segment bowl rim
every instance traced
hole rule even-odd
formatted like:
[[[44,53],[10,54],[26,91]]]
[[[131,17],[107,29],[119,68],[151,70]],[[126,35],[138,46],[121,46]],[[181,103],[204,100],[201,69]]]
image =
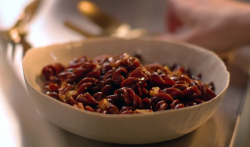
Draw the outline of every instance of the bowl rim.
[[[35,88],[34,87],[30,82],[30,81],[26,79],[26,76],[24,68],[23,69],[24,77],[26,85],[29,84],[29,86],[43,96],[44,96],[53,101],[58,103],[60,105],[65,106],[71,109],[73,109],[80,112],[81,113],[89,114],[95,116],[109,118],[128,118],[133,117],[131,118],[138,117],[149,117],[153,115],[155,116],[158,115],[163,115],[167,113],[173,113],[201,107],[205,104],[207,104],[211,103],[217,99],[223,93],[225,93],[229,86],[230,82],[230,74],[225,64],[224,63],[215,52],[212,51],[200,46],[180,41],[166,39],[166,40],[153,39],[141,38],[131,39],[127,39],[111,37],[98,37],[96,38],[90,38],[79,41],[75,41],[66,43],[61,43],[35,48],[33,48],[27,51],[22,61],[23,68],[24,66],[25,68],[25,63],[27,59],[27,56],[38,50],[50,49],[57,46],[63,46],[70,45],[70,49],[83,45],[84,43],[100,41],[115,41],[119,40],[128,41],[133,40],[138,41],[136,40],[143,41],[151,41],[165,43],[175,44],[183,46],[197,50],[202,50],[214,56],[218,60],[222,63],[224,72],[228,75],[227,84],[219,94],[214,98],[210,100],[197,105],[186,107],[179,109],[170,109],[163,111],[158,111],[151,113],[126,114],[127,115],[115,114],[108,114],[96,113],[88,111],[84,111],[80,109],[75,108],[66,103],[61,102],[43,93]]]

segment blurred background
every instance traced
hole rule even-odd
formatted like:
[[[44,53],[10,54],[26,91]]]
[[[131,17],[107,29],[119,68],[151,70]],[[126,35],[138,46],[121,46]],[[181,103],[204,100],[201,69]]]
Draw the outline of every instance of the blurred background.
[[[83,36],[65,27],[64,21],[68,21],[79,27],[92,33],[98,33],[100,30],[100,28],[84,17],[77,9],[77,4],[80,0],[42,0],[40,7],[34,19],[32,19],[29,34],[27,35],[27,39],[34,47],[47,45],[53,43],[58,43],[68,41],[79,40],[83,38]],[[157,2],[150,0],[130,0],[122,1],[110,0],[106,1],[98,0],[92,0],[95,4],[99,6],[104,11],[113,16],[122,22],[128,23],[134,28],[138,28],[138,27],[147,29],[153,32],[164,32],[164,19],[166,4],[166,0],[157,0]],[[26,5],[30,3],[33,0],[2,0],[0,3],[0,28],[5,29],[10,28],[15,22]]]
[[[18,57],[13,69],[12,64],[8,62],[5,55],[1,54],[0,59],[0,145],[2,147],[50,147],[61,146],[59,147],[76,146],[117,146],[93,141],[79,137],[54,126],[37,113],[25,90],[21,68],[21,58]],[[80,0],[42,0],[36,14],[32,19],[28,28],[28,32],[25,39],[30,43],[32,47],[37,47],[44,46],[56,43],[62,43],[81,40],[87,37],[71,29],[65,25],[65,21],[69,22],[75,26],[91,34],[100,34],[102,29],[82,15],[77,8],[77,4]],[[129,24],[133,28],[143,28],[153,33],[157,33],[161,34],[165,32],[165,28],[166,0],[128,0],[124,1],[112,0],[91,0],[103,10],[118,20]],[[14,25],[23,10],[33,0],[0,0],[0,30],[8,30]],[[248,46],[233,52],[232,57],[239,59],[234,63],[237,68],[234,70],[244,71],[238,75],[247,78],[246,74],[248,70],[250,53]],[[229,144],[232,134],[226,138],[221,142],[215,142],[212,146]],[[243,83],[237,91],[243,93],[245,84],[243,78]],[[190,136],[183,139],[186,143],[196,135]],[[179,144],[174,141],[167,144],[175,147]],[[158,144],[158,146],[166,146],[166,144]],[[223,143],[223,141],[227,141],[227,143]],[[208,127],[212,125],[207,124]]]

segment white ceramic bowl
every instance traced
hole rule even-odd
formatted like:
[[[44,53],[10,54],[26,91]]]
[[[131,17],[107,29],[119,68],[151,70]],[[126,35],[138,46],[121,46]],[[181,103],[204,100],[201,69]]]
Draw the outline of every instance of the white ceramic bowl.
[[[68,131],[87,138],[100,141],[123,144],[141,144],[161,142],[177,138],[186,134],[192,131],[204,123],[213,115],[221,101],[229,85],[229,74],[223,62],[212,52],[193,45],[165,41],[147,40],[138,39],[134,40],[128,40],[109,38],[87,40],[80,42],[55,45],[29,50],[23,60],[23,67],[26,85],[30,96],[38,110],[50,121],[56,125]],[[40,78],[42,68],[49,64],[57,62],[67,65],[68,61],[83,54],[92,57],[103,54],[118,54],[126,52],[133,56],[138,51],[142,53],[142,57],[148,62],[156,61],[167,64],[171,63],[175,63],[183,65],[191,70],[193,74],[201,73],[203,82],[207,83],[213,81],[215,85],[217,97],[209,101],[199,105],[178,109],[162,111],[151,114],[110,115],[96,113],[80,110],[51,98],[40,92],[44,81]]]

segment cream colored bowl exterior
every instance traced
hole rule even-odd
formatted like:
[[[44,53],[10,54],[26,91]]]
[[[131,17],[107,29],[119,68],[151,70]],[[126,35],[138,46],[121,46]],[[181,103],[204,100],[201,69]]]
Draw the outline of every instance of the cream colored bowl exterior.
[[[68,131],[87,138],[100,141],[122,144],[143,144],[161,142],[177,138],[186,134],[192,131],[204,123],[213,115],[221,101],[225,93],[229,83],[229,74],[221,60],[213,53],[192,45],[172,42],[166,42],[150,40],[126,40],[109,38],[103,39],[88,40],[81,42],[56,45],[35,49],[28,51],[23,60],[23,66],[26,85],[31,99],[34,103],[39,112],[43,114],[47,119],[56,125]],[[42,84],[40,74],[43,67],[49,64],[57,62],[62,63],[66,65],[68,61],[74,57],[85,54],[92,57],[101,54],[114,54],[126,52],[132,54],[138,52],[142,52],[142,56],[149,62],[154,61],[158,61],[162,63],[178,63],[186,66],[196,73],[202,72],[205,82],[214,81],[217,91],[218,96],[212,100],[199,105],[174,110],[170,110],[149,114],[115,115],[108,115],[79,110],[68,105],[53,99],[45,95],[40,92]],[[190,55],[194,58],[189,58]]]

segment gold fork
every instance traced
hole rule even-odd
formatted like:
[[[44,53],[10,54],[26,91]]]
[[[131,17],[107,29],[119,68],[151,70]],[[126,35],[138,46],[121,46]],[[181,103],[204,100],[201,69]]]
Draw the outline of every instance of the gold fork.
[[[26,34],[27,34],[29,22],[33,17],[37,10],[41,1],[42,0],[35,0],[27,6],[26,7],[20,16],[18,20],[12,28],[6,31],[0,31],[0,35],[3,41],[4,41],[11,44],[12,52],[11,58],[13,58],[16,45],[19,44],[22,46],[23,50],[23,55],[31,46],[25,39]]]

